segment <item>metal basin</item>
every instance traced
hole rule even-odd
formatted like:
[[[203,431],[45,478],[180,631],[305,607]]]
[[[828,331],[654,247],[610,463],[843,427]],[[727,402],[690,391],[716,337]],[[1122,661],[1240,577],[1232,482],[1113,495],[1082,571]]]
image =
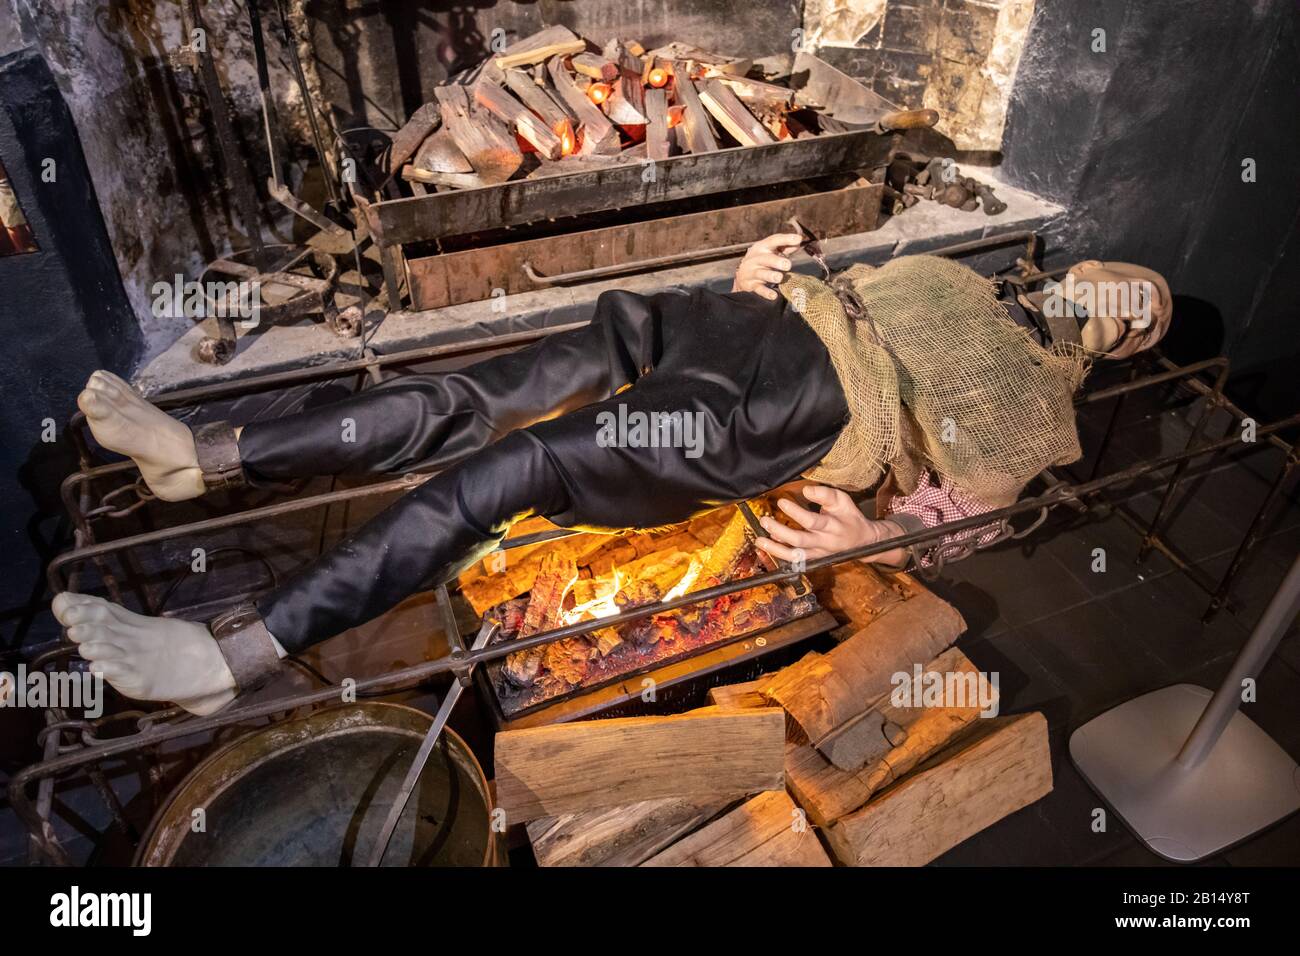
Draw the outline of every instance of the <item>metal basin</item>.
[[[393,704],[367,702],[328,708],[253,732],[212,753],[187,776],[155,817],[136,858],[137,866],[347,866],[364,862],[431,718],[423,712]],[[498,842],[491,826],[490,800],[485,775],[462,738],[445,729],[394,834],[383,862],[385,866],[492,866],[499,861]]]

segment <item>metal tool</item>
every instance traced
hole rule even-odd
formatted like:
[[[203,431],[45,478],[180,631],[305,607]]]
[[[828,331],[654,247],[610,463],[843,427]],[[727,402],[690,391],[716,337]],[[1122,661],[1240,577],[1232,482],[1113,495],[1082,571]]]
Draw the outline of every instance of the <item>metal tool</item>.
[[[743,501],[738,503],[738,507],[756,537],[770,537],[748,503]],[[782,572],[792,572],[796,570],[791,564],[763,551],[759,550],[759,558],[772,569],[778,570]],[[802,576],[787,583],[791,589],[791,596],[801,596],[807,592],[806,580]]]
[[[801,53],[794,60],[791,84],[796,90],[795,104],[811,106],[840,123],[855,127],[864,127],[875,133],[930,128],[936,125],[941,117],[934,109],[902,109],[864,85],[814,55]]]
[[[428,731],[417,752],[387,815],[368,863],[371,867],[379,866],[386,852],[400,818],[451,713],[472,676],[472,668],[453,668],[457,677],[446,693]],[[453,644],[452,658],[464,655],[447,598],[445,585],[439,589],[439,602],[446,620],[450,621],[449,637]],[[497,622],[484,622],[470,650],[479,651],[488,644],[498,627]]]

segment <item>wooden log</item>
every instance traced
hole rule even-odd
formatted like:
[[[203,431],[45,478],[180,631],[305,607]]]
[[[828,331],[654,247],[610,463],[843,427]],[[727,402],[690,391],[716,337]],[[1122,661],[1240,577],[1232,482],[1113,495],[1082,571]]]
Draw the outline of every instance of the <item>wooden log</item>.
[[[605,58],[614,63],[620,71],[639,78],[644,70],[644,62],[641,55],[633,52],[631,48],[630,42],[615,38],[608,41],[602,51]]]
[[[924,590],[907,574],[886,575],[867,562],[852,561],[816,570],[808,575],[821,606],[833,613],[842,626],[831,634],[838,640],[846,639],[872,622],[889,608]]]
[[[524,638],[557,628],[563,624],[563,607],[565,598],[577,575],[576,563],[571,555],[556,550],[547,552],[542,560],[533,584],[525,614],[517,638]],[[532,683],[540,672],[549,652],[560,653],[562,641],[531,648],[512,653],[506,659],[501,672],[519,686],[526,686]]]
[[[888,722],[880,710],[872,708],[832,732],[818,744],[818,751],[837,768],[850,772],[857,771],[867,764],[877,762],[898,742],[905,738],[906,732],[897,726]]]
[[[717,79],[706,82],[699,91],[699,100],[727,132],[743,146],[754,146],[775,142],[774,138],[742,103],[725,83]]]
[[[441,86],[434,89],[435,97],[442,108],[442,119],[455,143],[481,177],[493,183],[506,181],[522,164],[522,154],[512,133],[498,120],[485,112],[471,112],[467,89],[460,86]]]
[[[527,824],[526,828],[538,865],[545,867],[603,866],[608,867],[637,866],[725,809],[729,802],[711,802],[704,804],[678,798],[663,798],[630,805],[537,819]]]
[[[441,110],[437,102],[431,102],[419,107],[397,133],[393,136],[389,153],[389,163],[388,167],[390,174],[401,168],[417,151],[425,140],[437,127],[441,118]]]
[[[600,55],[589,53],[585,53],[571,58],[571,66],[578,73],[603,82],[611,82],[618,78],[620,71],[619,67],[615,62]]]
[[[449,131],[445,128],[437,131],[425,139],[416,152],[411,164],[417,169],[437,173],[445,173],[468,174],[473,172],[473,167],[456,145]]]
[[[674,844],[641,865],[652,867],[683,866],[705,867],[734,866],[828,867],[832,865],[815,832],[783,789],[760,794],[734,810]]]
[[[1038,800],[1053,789],[1047,722],[1038,712],[982,721],[975,731],[932,759],[931,763],[823,831],[838,860],[847,866],[923,866],[953,847],[1011,813]]]
[[[964,683],[968,678],[975,683],[974,702],[935,706],[896,707],[886,698],[875,709],[887,721],[902,728],[906,735],[900,743],[855,771],[847,772],[836,767],[814,747],[807,743],[787,748],[786,762],[787,784],[798,802],[818,825],[825,826],[866,803],[872,795],[900,779],[917,765],[956,739],[975,724],[984,710],[977,701],[997,701],[997,692],[958,648],[950,648],[926,666],[924,672],[941,675],[958,675]]]
[[[541,156],[551,160],[558,160],[562,154],[562,144],[559,136],[551,130],[545,121],[527,108],[502,87],[494,83],[478,83],[475,88],[476,102],[506,124],[534,147]]]
[[[463,189],[478,188],[494,184],[492,181],[476,173],[462,173],[425,170],[412,165],[402,167],[401,176],[409,182]]]
[[[576,118],[552,96],[546,87],[538,83],[522,70],[510,70],[505,73],[505,81],[509,89],[527,107],[539,116],[553,132],[558,134],[563,124],[568,123],[572,132],[572,125]]]
[[[684,135],[686,148],[693,154],[718,150],[718,144],[710,125],[708,114],[699,97],[696,89],[685,66],[679,62],[673,62],[673,86],[678,102],[684,109],[683,119],[677,130]]]
[[[754,66],[754,60],[749,58],[743,58],[724,63],[707,64],[705,74],[709,77],[725,77],[744,78]]]
[[[562,57],[555,57],[548,62],[547,67],[552,83],[560,97],[576,117],[580,125],[582,142],[580,150],[582,155],[619,153],[621,145],[618,131],[609,120],[578,86],[563,64]]]
[[[815,744],[866,709],[890,687],[892,675],[901,672],[911,674],[915,665],[931,661],[965,630],[965,622],[952,606],[927,591],[895,606],[825,655],[810,655],[774,675],[763,691],[768,698],[782,705]]]
[[[734,62],[735,58],[709,52],[682,42],[675,41],[652,50],[646,55],[669,60],[693,60],[701,64],[718,65]]]
[[[645,161],[644,143],[623,150],[617,155],[571,155],[558,162],[542,161],[537,169],[533,170],[526,178],[537,179],[560,175],[568,175],[589,170],[630,165],[639,165]]]
[[[709,704],[726,709],[766,707],[769,703],[760,691],[764,682],[763,677],[755,680],[738,684],[717,686],[710,688],[707,693]]]
[[[669,797],[680,797],[706,801],[730,798],[783,787],[784,716],[778,707],[664,717],[640,717],[576,722],[498,733],[495,740],[497,802],[512,823]]]
[[[647,124],[645,100],[645,91],[638,77],[624,72],[613,85],[611,94],[606,104],[606,112],[611,121],[621,126],[638,126]]]
[[[719,75],[714,78],[733,92],[744,103],[771,108],[789,109],[793,105],[794,91],[788,88],[760,81],[737,76]]]
[[[506,47],[493,61],[496,67],[503,71],[516,67],[542,62],[549,58],[580,54],[586,50],[586,42],[562,25],[554,25]]]

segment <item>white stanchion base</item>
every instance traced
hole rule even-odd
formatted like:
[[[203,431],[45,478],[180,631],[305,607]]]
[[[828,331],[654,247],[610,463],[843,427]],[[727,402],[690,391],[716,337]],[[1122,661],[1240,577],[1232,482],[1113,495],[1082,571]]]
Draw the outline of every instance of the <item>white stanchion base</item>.
[[[1241,712],[1236,713],[1218,741],[1200,765],[1189,769],[1176,764],[1174,760],[1211,698],[1212,692],[1196,685],[1178,684],[1140,696],[1102,714],[1073,732],[1069,744],[1071,759],[1084,777],[1129,828],[1153,852],[1174,862],[1196,862],[1234,845],[1300,809],[1300,766],[1267,734]]]

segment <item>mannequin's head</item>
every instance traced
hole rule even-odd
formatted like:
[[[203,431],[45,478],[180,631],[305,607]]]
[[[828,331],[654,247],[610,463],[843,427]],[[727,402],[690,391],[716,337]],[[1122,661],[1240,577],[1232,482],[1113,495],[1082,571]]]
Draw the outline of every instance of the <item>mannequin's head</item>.
[[[1131,263],[1086,260],[1073,265],[1058,289],[1080,318],[1087,316],[1081,331],[1084,347],[1113,359],[1127,358],[1156,344],[1167,332],[1172,316],[1172,298],[1165,278],[1154,271]]]

